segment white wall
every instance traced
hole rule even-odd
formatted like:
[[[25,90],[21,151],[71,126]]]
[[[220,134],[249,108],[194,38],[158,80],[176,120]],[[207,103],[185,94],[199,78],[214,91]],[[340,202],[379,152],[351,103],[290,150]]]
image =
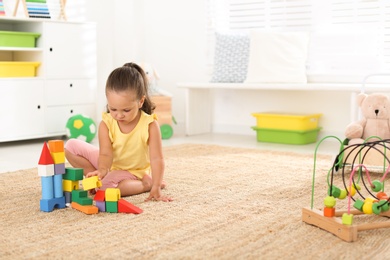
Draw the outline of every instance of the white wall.
[[[207,82],[210,77],[206,67],[206,13],[205,1],[201,0],[114,0],[108,5],[106,1],[98,0],[86,0],[88,20],[97,22],[98,34],[98,56],[99,112],[105,104],[104,87],[106,78],[113,69],[129,61],[143,61],[151,63],[159,73],[160,77],[159,86],[173,95],[173,115],[179,124],[173,126],[176,134],[184,134],[185,110],[185,91],[176,87],[177,82]],[[249,127],[255,124],[255,118],[251,117],[252,112],[274,111],[279,112],[306,113],[323,113],[320,124],[326,134],[335,134],[342,137],[343,132],[350,119],[350,95],[346,92],[313,92],[291,91],[287,92],[275,91],[265,91],[261,92],[253,91],[219,90],[215,92],[216,101],[214,111],[214,131],[221,132],[255,135],[254,131]]]

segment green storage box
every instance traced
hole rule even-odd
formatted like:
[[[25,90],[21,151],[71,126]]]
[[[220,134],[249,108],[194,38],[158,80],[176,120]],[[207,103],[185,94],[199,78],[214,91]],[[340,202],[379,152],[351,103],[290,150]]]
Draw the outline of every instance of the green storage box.
[[[257,141],[260,142],[281,143],[284,144],[306,144],[313,143],[317,141],[318,134],[321,128],[317,128],[310,130],[300,131],[302,130],[290,130],[278,129],[260,128],[255,126],[251,128],[257,132]]]
[[[5,31],[0,31],[0,46],[7,47],[19,47],[32,48],[36,47],[36,39],[40,37],[40,33],[25,32]]]

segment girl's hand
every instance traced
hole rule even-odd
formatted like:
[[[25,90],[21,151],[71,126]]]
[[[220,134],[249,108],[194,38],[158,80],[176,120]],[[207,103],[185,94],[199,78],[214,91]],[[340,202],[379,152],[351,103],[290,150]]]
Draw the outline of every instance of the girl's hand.
[[[161,190],[160,187],[154,186],[153,186],[150,192],[149,196],[145,201],[159,201],[170,202],[174,200],[171,197],[165,196],[161,194]]]
[[[90,172],[86,175],[86,179],[87,178],[94,176],[99,176],[97,177],[101,180],[105,177],[108,172],[104,171],[106,172],[101,172],[98,170],[94,170],[96,171]]]

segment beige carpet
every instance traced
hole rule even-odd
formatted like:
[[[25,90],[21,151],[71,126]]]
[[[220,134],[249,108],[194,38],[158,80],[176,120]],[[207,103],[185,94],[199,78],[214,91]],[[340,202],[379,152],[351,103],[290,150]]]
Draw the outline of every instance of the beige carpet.
[[[345,242],[331,234],[301,221],[301,208],[310,206],[310,200],[313,164],[313,155],[266,151],[207,145],[196,145],[190,144],[164,148],[166,160],[166,180],[169,186],[164,192],[174,197],[175,201],[170,203],[154,202],[144,202],[147,194],[125,198],[145,211],[140,215],[105,213],[94,215],[86,215],[73,209],[60,209],[50,213],[40,212],[39,208],[40,192],[40,181],[36,169],[0,174],[0,223],[0,259],[196,259],[385,259],[390,259],[390,229],[383,229],[360,231],[356,242],[351,243]],[[316,197],[315,204],[322,208],[322,201],[326,193],[326,174],[334,159],[329,156],[320,156],[317,160]]]

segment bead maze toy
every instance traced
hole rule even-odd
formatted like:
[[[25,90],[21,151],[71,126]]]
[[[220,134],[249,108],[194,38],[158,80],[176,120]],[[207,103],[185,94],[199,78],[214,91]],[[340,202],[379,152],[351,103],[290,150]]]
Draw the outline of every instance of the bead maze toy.
[[[88,197],[88,191],[97,189],[103,185],[96,175],[88,178],[84,178],[84,173],[82,168],[75,168],[65,167],[65,159],[64,144],[63,140],[51,140],[44,143],[38,164],[38,174],[41,178],[42,196],[40,202],[40,210],[44,212],[52,212],[55,208],[62,209],[69,205],[73,208],[86,214],[97,214],[98,212],[125,213],[139,214],[144,211],[127,201],[121,198],[120,191],[118,188],[109,188],[105,190],[97,190],[93,199]],[[80,187],[80,181],[82,184],[82,190]]]
[[[358,236],[359,231],[369,230],[383,228],[390,228],[390,210],[390,200],[389,196],[385,191],[385,181],[389,182],[390,176],[390,158],[386,156],[387,147],[390,147],[390,140],[381,140],[378,136],[379,141],[369,141],[372,137],[368,138],[364,143],[351,145],[344,148],[344,143],[338,138],[334,136],[327,136],[318,143],[314,155],[314,160],[311,201],[311,206],[302,209],[302,221],[320,228],[327,231],[348,242],[356,241]],[[316,159],[317,151],[321,143],[328,138],[336,138],[340,143],[340,151],[327,175],[327,193],[323,201],[323,206],[322,210],[314,208],[314,193],[316,169]],[[370,165],[365,165],[365,159],[372,150],[383,156],[383,166],[380,171]],[[340,204],[344,205],[348,209],[344,210],[336,211],[336,199],[340,200]],[[355,223],[354,218],[358,216],[360,219]],[[379,221],[373,222],[372,223],[372,217]],[[370,216],[368,219],[362,216]]]

